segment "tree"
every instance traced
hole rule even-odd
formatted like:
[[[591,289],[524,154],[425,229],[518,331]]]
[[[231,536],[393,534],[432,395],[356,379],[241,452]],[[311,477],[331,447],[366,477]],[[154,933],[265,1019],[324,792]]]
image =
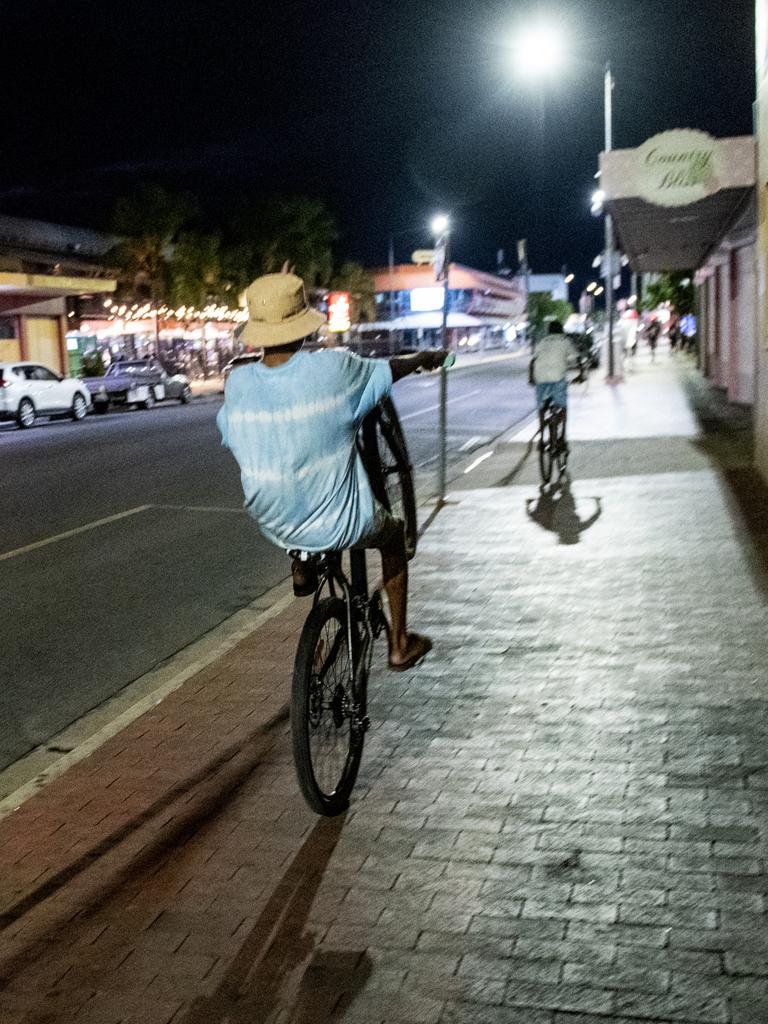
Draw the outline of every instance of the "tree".
[[[229,295],[226,283],[222,278],[222,260],[220,238],[194,231],[189,231],[181,234],[173,249],[168,265],[170,303],[174,306],[203,307],[210,302],[226,304],[236,302],[235,298]]]
[[[652,311],[667,303],[682,317],[693,313],[694,307],[694,291],[692,275],[689,271],[662,272],[646,287],[643,299],[642,306],[645,311]]]
[[[331,289],[349,293],[351,301],[351,318],[353,323],[370,322],[376,320],[375,288],[374,279],[361,265],[354,262],[344,262],[331,281]]]
[[[121,238],[113,254],[125,276],[127,286],[134,296],[156,301],[165,297],[168,290],[168,263],[173,245],[186,222],[190,220],[197,208],[190,196],[169,192],[161,186],[152,184],[141,184],[130,194],[120,198],[117,202],[113,218],[113,229]]]
[[[567,301],[553,298],[550,292],[533,292],[528,295],[528,320],[533,329],[534,338],[538,337],[543,334],[547,323],[553,320],[557,320],[564,324],[573,311],[572,305]]]
[[[333,266],[332,248],[339,235],[332,216],[322,202],[304,197],[262,199],[257,202],[243,201],[231,224],[233,251],[250,260],[248,281],[259,274],[279,272],[286,263],[297,274],[303,278],[309,290],[326,286],[331,278]]]

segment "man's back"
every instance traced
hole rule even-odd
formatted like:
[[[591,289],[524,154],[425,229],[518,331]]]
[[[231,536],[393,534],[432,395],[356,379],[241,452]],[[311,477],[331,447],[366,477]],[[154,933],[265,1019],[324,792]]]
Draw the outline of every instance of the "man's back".
[[[362,418],[388,393],[393,378],[387,362],[363,359],[342,351],[324,350],[316,353],[298,352],[282,365],[270,367],[257,363],[235,369],[227,382],[225,404],[217,418],[224,444],[231,449],[240,466],[246,507],[267,537],[281,546],[315,550],[350,548],[369,529],[374,515],[374,499],[355,447],[355,435]]]
[[[533,379],[536,384],[557,382],[565,378],[567,373],[569,356],[571,349],[571,342],[567,335],[559,333],[547,335],[537,343],[534,352]]]

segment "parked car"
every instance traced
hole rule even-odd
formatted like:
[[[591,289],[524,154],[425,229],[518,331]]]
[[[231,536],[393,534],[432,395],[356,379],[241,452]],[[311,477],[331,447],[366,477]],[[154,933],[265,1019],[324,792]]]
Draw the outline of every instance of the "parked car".
[[[167,399],[176,399],[185,405],[192,399],[192,392],[187,377],[181,374],[170,375],[157,360],[117,361],[111,364],[103,377],[87,378],[83,382],[89,390],[92,397],[94,412],[103,413],[112,405],[134,405],[149,409],[157,402]]]
[[[578,360],[573,360],[572,368],[576,368],[578,363],[582,363],[589,369],[595,369],[599,366],[602,343],[602,339],[596,335],[592,327],[588,326],[584,332],[572,332],[566,331],[571,340],[573,348],[578,355]]]
[[[15,421],[20,428],[25,429],[31,427],[39,416],[54,417],[68,415],[77,422],[84,419],[91,405],[90,393],[82,380],[65,377],[38,363],[21,361],[0,364],[0,421]]]

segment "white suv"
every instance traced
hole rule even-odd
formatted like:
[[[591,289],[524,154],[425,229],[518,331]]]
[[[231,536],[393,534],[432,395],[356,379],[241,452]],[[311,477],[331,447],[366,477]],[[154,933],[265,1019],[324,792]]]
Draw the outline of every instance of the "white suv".
[[[0,421],[15,420],[19,427],[24,429],[32,426],[38,416],[70,415],[72,419],[78,421],[84,419],[91,405],[91,395],[81,379],[65,378],[46,367],[36,363],[20,361],[0,364]]]

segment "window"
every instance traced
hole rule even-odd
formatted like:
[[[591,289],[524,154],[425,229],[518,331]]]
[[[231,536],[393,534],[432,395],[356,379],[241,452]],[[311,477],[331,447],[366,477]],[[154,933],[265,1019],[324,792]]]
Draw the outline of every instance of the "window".
[[[0,317],[0,340],[9,340],[17,338],[17,332],[16,319],[11,317]]]
[[[59,379],[58,375],[45,367],[41,366],[35,366],[30,368],[32,372],[28,379],[47,382],[58,381]]]

